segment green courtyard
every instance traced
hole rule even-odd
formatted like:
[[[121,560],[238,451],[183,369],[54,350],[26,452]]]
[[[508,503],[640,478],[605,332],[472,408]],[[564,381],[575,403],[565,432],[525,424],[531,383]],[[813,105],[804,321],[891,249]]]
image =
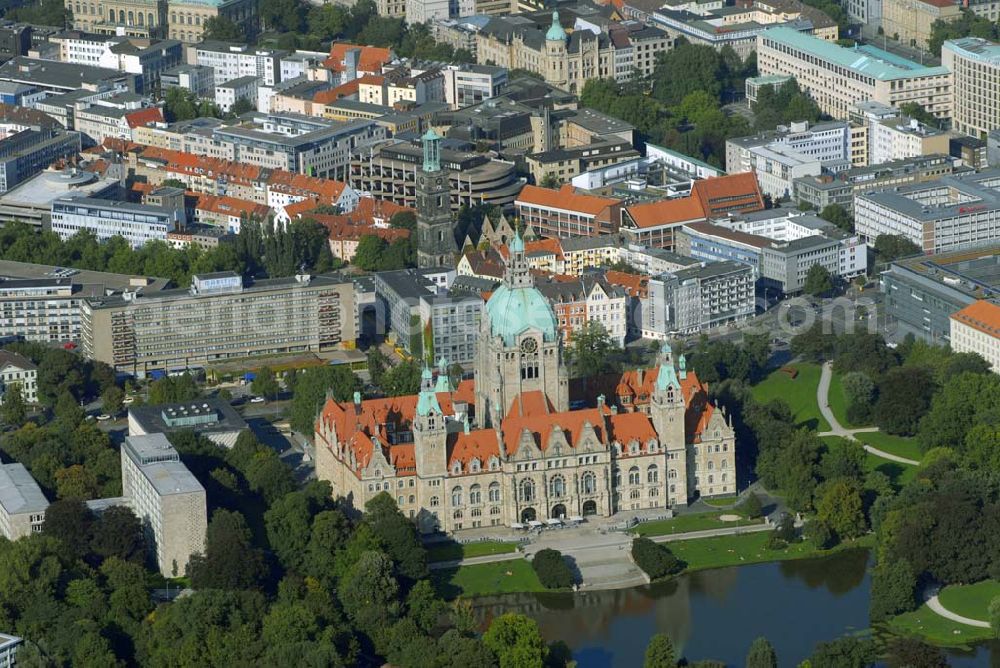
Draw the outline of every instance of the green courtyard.
[[[915,439],[887,434],[879,432],[866,432],[855,435],[857,439],[875,448],[894,455],[917,461],[921,461],[922,453]]]
[[[487,541],[468,543],[460,543],[452,541],[431,544],[427,546],[427,557],[429,562],[436,562],[449,561],[489,555],[512,553],[516,551],[517,543],[511,542]]]
[[[993,580],[986,580],[973,584],[947,586],[939,592],[939,601],[946,609],[959,615],[973,619],[985,621],[989,620],[988,607],[993,598],[1000,597],[1000,582]]]
[[[795,363],[775,371],[751,389],[752,396],[760,403],[768,403],[774,399],[780,399],[788,404],[798,425],[817,431],[829,431],[831,427],[821,414],[816,399],[821,370],[820,365],[809,363]],[[798,372],[795,378],[781,369],[793,369]]]
[[[498,594],[547,591],[539,581],[530,563],[524,559],[511,560],[451,568],[431,571],[431,582],[442,597],[449,600],[459,597],[469,597]]]
[[[725,515],[736,515],[740,514],[738,510],[734,509],[723,512],[710,512],[685,514],[670,519],[647,522],[640,524],[633,531],[640,536],[654,536],[684,533],[714,529],[761,524],[763,519],[750,520],[742,517],[738,520],[727,521],[719,518]]]
[[[994,635],[991,629],[973,627],[948,620],[932,611],[925,603],[914,611],[902,614],[893,618],[886,624],[886,628],[893,633],[904,636],[917,636],[935,645],[947,647],[967,648],[975,643],[992,639]]]

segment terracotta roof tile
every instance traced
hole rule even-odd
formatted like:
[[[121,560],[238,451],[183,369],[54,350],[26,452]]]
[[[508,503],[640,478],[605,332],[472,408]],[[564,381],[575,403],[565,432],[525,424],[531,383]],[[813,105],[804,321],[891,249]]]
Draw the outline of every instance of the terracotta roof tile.
[[[515,205],[526,204],[543,207],[556,208],[594,216],[598,215],[608,208],[620,204],[622,200],[578,193],[571,184],[563,184],[559,191],[531,185],[525,185],[515,201]]]
[[[134,128],[147,125],[154,122],[164,122],[162,111],[159,107],[148,107],[125,115],[125,118],[130,128]]]
[[[1000,338],[1000,305],[987,300],[978,300],[951,315],[951,319],[966,325],[995,338]]]

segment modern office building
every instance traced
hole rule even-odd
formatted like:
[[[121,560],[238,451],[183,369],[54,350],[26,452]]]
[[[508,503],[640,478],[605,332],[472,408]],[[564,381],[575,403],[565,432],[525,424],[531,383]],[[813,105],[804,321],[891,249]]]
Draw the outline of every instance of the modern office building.
[[[807,122],[803,121],[779,126],[773,131],[760,133],[752,136],[726,139],[726,170],[731,173],[751,171],[755,168],[752,150],[761,147],[779,147],[793,150],[799,154],[823,163],[843,164],[846,160],[853,166],[857,166],[852,147],[853,128],[849,123],[842,121],[830,121],[811,125]]]
[[[155,240],[166,241],[168,233],[185,223],[184,208],[176,209],[166,207],[74,196],[56,199],[52,204],[50,221],[51,230],[65,240],[83,230],[92,231],[101,242],[120,235],[134,248],[139,248],[149,241]]]
[[[951,71],[953,80],[953,100],[952,125],[955,130],[984,140],[988,133],[1000,127],[1000,95],[997,88],[1000,77],[1000,45],[980,38],[967,37],[961,39],[945,41],[941,48],[942,65]]]
[[[179,455],[162,432],[138,436],[127,436],[121,447],[122,487],[124,500],[143,524],[150,553],[157,563],[160,573],[166,577],[184,576],[191,556],[204,551],[207,526],[207,505],[205,488],[181,461]]]
[[[761,192],[773,201],[789,200],[794,192],[794,181],[799,178],[821,175],[824,166],[818,159],[782,145],[770,144],[762,146],[757,146],[750,149],[751,170],[756,177],[760,185]]]
[[[0,193],[4,193],[34,176],[48,167],[54,162],[74,156],[81,150],[81,136],[77,133],[48,128],[44,129],[24,129],[0,140]]]
[[[908,334],[912,334],[918,339],[938,345],[950,343],[951,315],[979,300],[1000,298],[1000,245],[991,247],[927,256],[915,256],[894,262],[881,275],[881,289],[883,293],[887,319],[887,329],[894,340],[900,341]]]
[[[38,485],[24,466],[18,462],[9,464],[0,464],[0,535],[9,540],[15,540],[41,531],[49,503]]]
[[[240,433],[248,429],[248,425],[229,402],[215,397],[204,397],[190,402],[149,406],[130,406],[128,410],[128,436],[140,436],[160,433],[164,434],[187,430],[202,436],[227,449],[234,446]]]
[[[924,66],[869,45],[845,47],[787,28],[770,28],[758,35],[757,58],[759,71],[762,76],[780,75],[793,77],[803,91],[809,94],[823,112],[837,119],[848,119],[853,105],[871,99],[889,105],[917,102],[937,118],[948,118],[952,111],[952,73],[944,66]]]
[[[232,358],[311,351],[315,352],[353,346],[356,339],[352,283],[335,275],[310,276],[306,274],[285,278],[250,280],[230,272],[194,276],[190,289],[163,290],[152,294],[130,292],[85,300],[82,310],[81,335],[82,351],[87,357],[107,363],[118,371],[144,377],[155,371],[182,370]]]
[[[755,277],[753,269],[745,264],[729,261],[705,263],[649,278],[648,297],[642,302],[642,337],[660,340],[692,334],[753,316],[755,312]]]
[[[857,231],[867,243],[873,244],[877,237],[885,234],[900,235],[911,241],[928,254],[945,252],[993,244],[1000,236],[1000,169],[989,169],[981,172],[967,172],[944,176],[937,180],[861,193],[855,199],[854,215]]]
[[[259,80],[263,86],[272,86],[280,81],[280,62],[287,52],[259,48],[242,44],[235,44],[209,40],[188,47],[188,62],[193,65],[204,66],[212,69],[215,82],[223,82],[249,76]]]
[[[951,315],[950,320],[950,348],[957,353],[977,353],[988,362],[995,373],[1000,372],[1000,305],[990,300],[978,300]]]
[[[870,151],[869,164],[876,165],[916,157],[938,154],[950,154],[950,140],[947,133],[937,128],[929,126],[913,118],[901,116],[896,118],[886,119],[871,125]]]
[[[179,87],[190,91],[200,98],[207,99],[213,98],[215,94],[215,78],[213,68],[204,65],[188,64],[181,64],[161,72],[161,86],[165,90],[171,87]]]
[[[0,260],[0,337],[15,337],[43,343],[63,343],[80,341],[81,305],[85,298],[99,298],[114,292],[133,291],[155,292],[166,286],[168,280],[64,268]]]
[[[517,214],[525,226],[530,226],[535,233],[545,237],[562,238],[578,236],[588,237],[616,233],[620,222],[622,200],[580,193],[572,185],[564,184],[558,191],[526,184],[514,202]]]
[[[0,404],[4,403],[4,398],[9,390],[16,386],[20,391],[21,397],[27,404],[38,404],[38,390],[37,379],[38,367],[28,359],[18,354],[4,350],[0,350]]]
[[[16,57],[0,65],[0,82],[9,82],[27,85],[38,91],[44,91],[52,95],[80,91],[96,92],[141,90],[141,75],[106,68],[25,57]]]

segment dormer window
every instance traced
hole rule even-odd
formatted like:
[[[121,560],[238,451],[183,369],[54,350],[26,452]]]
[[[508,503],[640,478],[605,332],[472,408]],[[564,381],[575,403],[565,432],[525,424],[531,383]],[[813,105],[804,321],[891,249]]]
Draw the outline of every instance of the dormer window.
[[[631,402],[631,397],[627,395],[623,395],[619,398],[623,404],[630,404]]]
[[[461,463],[456,461],[453,465],[452,468],[452,473],[453,475],[457,475],[461,474],[462,470],[462,468]]]
[[[478,459],[473,459],[469,465],[469,470],[474,473],[479,472],[481,468],[480,463]]]
[[[629,450],[630,454],[635,455],[639,453],[639,446],[638,442],[634,441],[629,445]]]

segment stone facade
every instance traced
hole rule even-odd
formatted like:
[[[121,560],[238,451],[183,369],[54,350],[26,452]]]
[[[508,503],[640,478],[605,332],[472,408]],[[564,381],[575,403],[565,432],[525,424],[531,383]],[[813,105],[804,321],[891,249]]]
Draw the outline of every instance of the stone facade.
[[[706,388],[666,346],[655,369],[625,372],[610,397],[598,395],[584,408],[570,409],[569,382],[558,324],[550,305],[534,286],[519,235],[509,243],[510,255],[503,282],[493,293],[483,312],[474,378],[452,386],[442,359],[437,375],[425,368],[420,393],[411,396],[343,402],[328,399],[315,425],[317,478],[331,482],[334,494],[360,509],[373,496],[386,491],[423,531],[468,529],[588,515],[609,516],[619,512],[685,506],[692,497],[731,494],[736,492],[735,439],[730,420],[709,402]]]

